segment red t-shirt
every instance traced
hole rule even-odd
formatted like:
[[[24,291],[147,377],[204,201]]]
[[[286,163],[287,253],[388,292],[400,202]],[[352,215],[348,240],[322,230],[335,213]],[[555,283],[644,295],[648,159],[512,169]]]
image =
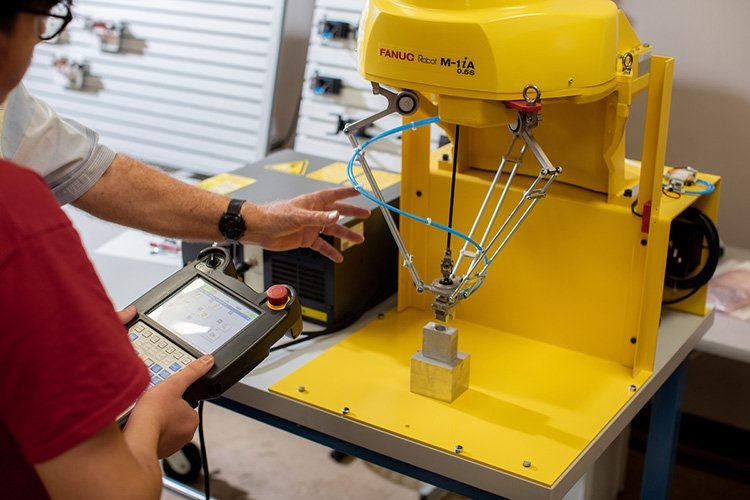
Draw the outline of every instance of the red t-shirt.
[[[0,160],[0,485],[15,498],[46,498],[47,494],[32,465],[49,460],[79,444],[109,425],[144,391],[148,381],[147,369],[130,344],[125,331],[84,250],[78,235],[50,192],[43,179],[31,171]]]

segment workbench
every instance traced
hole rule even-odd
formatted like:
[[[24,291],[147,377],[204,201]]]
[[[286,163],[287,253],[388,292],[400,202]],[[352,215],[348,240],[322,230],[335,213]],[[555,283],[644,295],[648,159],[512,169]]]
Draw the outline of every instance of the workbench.
[[[652,401],[652,421],[644,474],[643,498],[664,498],[668,496],[678,428],[680,403],[687,357],[693,349],[705,350],[743,360],[750,350],[744,346],[749,340],[735,329],[736,320],[717,314],[717,328],[710,329],[714,321],[714,313],[703,317],[667,310],[662,317],[653,375],[639,388],[617,416],[587,447],[585,451],[552,487],[546,486],[478,464],[458,454],[438,450],[359,423],[344,415],[321,410],[269,391],[270,387],[377,317],[395,305],[392,299],[375,308],[345,331],[276,351],[252,373],[215,402],[234,411],[323,444],[331,448],[389,468],[436,486],[474,498],[500,496],[525,499],[574,498],[581,493],[585,477],[605,451],[623,432],[633,418],[648,402]],[[100,221],[74,210],[68,210],[69,214],[81,231],[85,245],[116,307],[123,307],[179,268],[178,262],[147,264],[95,251],[104,242],[122,233],[124,228]],[[737,348],[731,345],[737,336],[744,343]]]
[[[668,494],[678,428],[681,392],[685,376],[685,360],[713,323],[713,313],[703,317],[666,310],[663,314],[653,375],[639,388],[617,416],[587,447],[585,451],[551,488],[475,462],[457,453],[449,453],[358,422],[348,416],[348,412],[332,413],[273,392],[268,389],[333,346],[395,305],[393,301],[387,301],[368,313],[357,323],[339,333],[276,351],[250,375],[215,402],[221,406],[328,446],[338,451],[358,457],[442,488],[473,498],[501,497],[529,499],[548,499],[563,498],[578,483],[648,401],[652,400],[652,430],[658,426],[658,432],[651,432],[644,473],[644,498],[665,498]]]

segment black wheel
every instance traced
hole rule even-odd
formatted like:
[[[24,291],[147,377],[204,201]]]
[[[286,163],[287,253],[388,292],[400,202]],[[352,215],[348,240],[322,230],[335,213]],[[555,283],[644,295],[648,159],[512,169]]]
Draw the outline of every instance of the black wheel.
[[[185,484],[194,482],[199,478],[201,470],[201,455],[198,446],[191,442],[183,446],[180,451],[162,460],[162,466],[166,476]]]
[[[345,464],[351,462],[354,458],[349,455],[345,453],[336,450],[330,450],[329,457],[336,462],[341,464]]]

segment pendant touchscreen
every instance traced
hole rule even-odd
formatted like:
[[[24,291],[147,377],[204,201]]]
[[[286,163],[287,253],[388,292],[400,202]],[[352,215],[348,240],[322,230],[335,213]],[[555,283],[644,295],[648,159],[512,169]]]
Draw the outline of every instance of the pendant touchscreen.
[[[147,316],[177,335],[182,339],[202,353],[212,354],[246,327],[259,316],[259,312],[217,288],[202,278],[196,277],[186,286],[147,314]]]
[[[247,374],[268,355],[270,347],[286,333],[296,337],[301,331],[301,309],[298,297],[291,287],[284,285],[275,285],[263,293],[259,293],[237,279],[231,259],[222,247],[210,247],[201,252],[195,260],[135,301],[138,314],[128,325],[129,338],[151,374],[151,386],[158,384],[203,354],[212,354],[215,359],[214,365],[208,373],[189,387],[183,397],[194,407],[199,400],[217,397]]]

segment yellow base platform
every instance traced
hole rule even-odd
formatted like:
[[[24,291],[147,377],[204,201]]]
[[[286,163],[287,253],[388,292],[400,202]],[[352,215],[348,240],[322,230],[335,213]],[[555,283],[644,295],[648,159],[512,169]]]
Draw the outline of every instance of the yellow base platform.
[[[345,417],[452,454],[461,446],[461,457],[546,485],[552,485],[617,414],[651,374],[644,371],[634,379],[631,368],[599,358],[527,338],[494,330],[465,321],[456,320],[450,324],[459,329],[459,350],[468,352],[472,358],[469,389],[451,404],[409,392],[410,357],[421,348],[422,326],[432,319],[429,313],[408,309],[402,312],[391,311],[341,342],[270,388],[274,392],[336,414],[348,407]]]

